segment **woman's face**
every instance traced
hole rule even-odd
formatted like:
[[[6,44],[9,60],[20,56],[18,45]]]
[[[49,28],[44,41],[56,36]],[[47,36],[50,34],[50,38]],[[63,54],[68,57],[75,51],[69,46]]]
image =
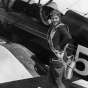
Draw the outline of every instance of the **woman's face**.
[[[57,25],[60,21],[60,20],[59,16],[55,15],[51,17],[51,22],[53,25]]]

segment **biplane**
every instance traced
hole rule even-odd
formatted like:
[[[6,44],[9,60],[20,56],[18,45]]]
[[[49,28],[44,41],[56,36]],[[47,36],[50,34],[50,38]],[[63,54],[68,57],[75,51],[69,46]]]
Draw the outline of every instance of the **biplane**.
[[[1,38],[3,38],[11,43],[17,43],[22,45],[29,49],[29,50],[33,52],[43,65],[42,65],[44,69],[44,72],[47,73],[47,69],[48,69],[46,65],[48,65],[49,57],[49,51],[47,43],[47,32],[50,27],[50,26],[47,21],[50,19],[50,14],[49,14],[53,9],[57,9],[57,5],[53,0],[49,0],[47,3],[43,4],[39,3],[41,2],[41,0],[38,1],[38,3],[34,2],[34,0],[29,0],[25,2],[22,0],[1,0],[0,3],[0,18],[1,22],[0,27],[0,34]],[[64,23],[69,27],[69,31],[72,36],[73,39],[72,40],[68,45],[67,50],[68,55],[75,55],[76,65],[75,69],[74,70],[74,74],[75,76],[84,80],[88,81],[88,65],[87,67],[88,59],[87,61],[88,55],[88,19],[75,12],[72,10],[68,10],[64,15],[62,12],[62,18],[61,18],[63,23]],[[87,86],[88,88],[88,84],[87,82]]]

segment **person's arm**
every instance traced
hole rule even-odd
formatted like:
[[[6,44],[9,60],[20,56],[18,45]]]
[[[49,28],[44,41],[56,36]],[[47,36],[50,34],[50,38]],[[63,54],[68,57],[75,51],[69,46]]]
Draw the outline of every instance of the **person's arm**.
[[[62,41],[60,42],[59,46],[58,46],[60,50],[63,50],[67,43],[69,43],[69,42],[72,38],[70,34],[67,30],[65,26],[61,26],[60,29],[62,37]]]

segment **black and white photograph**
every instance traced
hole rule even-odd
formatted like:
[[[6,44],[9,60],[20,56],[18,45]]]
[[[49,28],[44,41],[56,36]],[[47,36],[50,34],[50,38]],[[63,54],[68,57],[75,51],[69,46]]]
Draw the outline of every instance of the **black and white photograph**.
[[[0,88],[88,88],[88,0],[0,0]]]

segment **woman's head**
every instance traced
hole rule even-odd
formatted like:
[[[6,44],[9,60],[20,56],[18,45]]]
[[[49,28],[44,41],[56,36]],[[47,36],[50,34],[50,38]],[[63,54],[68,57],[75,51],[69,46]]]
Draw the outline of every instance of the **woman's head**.
[[[61,22],[61,12],[60,12],[57,10],[53,10],[53,12],[52,10],[50,14],[51,18],[51,23],[54,25],[56,25]]]

